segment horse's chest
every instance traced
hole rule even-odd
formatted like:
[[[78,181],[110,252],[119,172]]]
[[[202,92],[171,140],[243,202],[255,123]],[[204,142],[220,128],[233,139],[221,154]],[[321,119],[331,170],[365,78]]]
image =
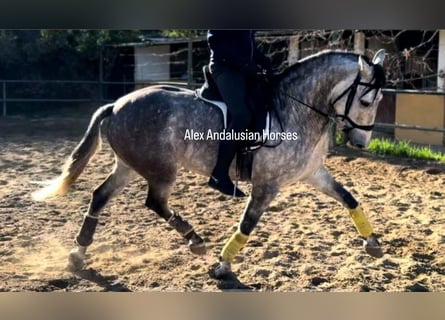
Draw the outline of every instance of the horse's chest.
[[[306,160],[302,161],[302,165],[298,180],[302,180],[316,171],[322,166],[326,157],[328,150],[328,143],[329,141],[327,136],[323,136],[318,142],[312,150],[313,151],[306,154]]]

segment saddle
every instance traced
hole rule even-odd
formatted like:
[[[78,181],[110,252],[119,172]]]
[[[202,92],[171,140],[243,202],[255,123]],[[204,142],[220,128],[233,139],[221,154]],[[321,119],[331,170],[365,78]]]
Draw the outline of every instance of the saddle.
[[[265,87],[267,84],[260,78],[253,83],[249,84],[248,89],[248,94],[249,98],[248,105],[252,113],[253,119],[249,131],[258,133],[261,138],[257,140],[253,143],[245,146],[239,150],[236,156],[236,173],[239,180],[251,180],[253,157],[253,151],[260,148],[266,141],[266,137],[269,133],[270,127],[270,113],[269,106],[266,102],[270,98],[266,93]],[[208,65],[203,66],[204,84],[195,91],[196,97],[204,101],[217,107],[222,112],[224,129],[226,129],[229,115],[227,111],[227,107],[220,94],[216,84],[211,75]]]

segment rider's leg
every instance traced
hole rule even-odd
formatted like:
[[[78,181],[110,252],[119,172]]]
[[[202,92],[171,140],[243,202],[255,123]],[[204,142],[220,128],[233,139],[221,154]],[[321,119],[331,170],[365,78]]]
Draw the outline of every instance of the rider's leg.
[[[227,106],[230,120],[227,128],[228,132],[240,133],[246,130],[251,121],[252,116],[248,108],[247,101],[246,74],[237,70],[225,69],[218,72],[214,72],[213,76],[223,99]],[[219,148],[217,161],[209,181],[209,186],[218,190],[227,195],[233,195],[237,197],[242,197],[246,195],[242,191],[235,187],[229,176],[228,172],[231,164],[240,146],[247,141],[231,140],[221,140]]]

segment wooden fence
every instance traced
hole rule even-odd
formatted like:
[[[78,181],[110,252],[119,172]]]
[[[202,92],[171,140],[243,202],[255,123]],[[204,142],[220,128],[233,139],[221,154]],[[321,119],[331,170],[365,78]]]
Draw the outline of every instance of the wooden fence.
[[[403,139],[420,143],[444,145],[445,141],[445,92],[383,89],[384,96],[393,95],[390,105],[385,106],[387,115],[385,121],[379,121],[379,115],[375,124],[376,130],[392,130],[395,139]],[[167,84],[191,88],[197,88],[200,84],[196,83],[182,82],[122,82],[100,81],[78,81],[56,80],[51,81],[43,80],[39,81],[17,80],[0,80],[2,93],[0,99],[3,116],[9,116],[10,103],[24,103],[47,102],[69,104],[95,102],[99,103],[113,101],[104,94],[104,88],[111,85],[116,86],[122,86],[122,93],[126,93],[140,87],[156,84]],[[20,90],[14,92],[10,87],[19,85],[30,86],[36,85],[43,86],[56,85],[73,86],[91,86],[90,94],[87,98],[67,97],[47,97],[43,98],[38,96],[20,96]]]

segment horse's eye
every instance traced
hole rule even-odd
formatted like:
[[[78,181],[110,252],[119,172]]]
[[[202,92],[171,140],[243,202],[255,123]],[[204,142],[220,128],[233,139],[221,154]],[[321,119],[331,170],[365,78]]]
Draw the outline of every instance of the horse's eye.
[[[365,107],[369,107],[370,105],[370,103],[364,100],[360,100],[360,103]]]

